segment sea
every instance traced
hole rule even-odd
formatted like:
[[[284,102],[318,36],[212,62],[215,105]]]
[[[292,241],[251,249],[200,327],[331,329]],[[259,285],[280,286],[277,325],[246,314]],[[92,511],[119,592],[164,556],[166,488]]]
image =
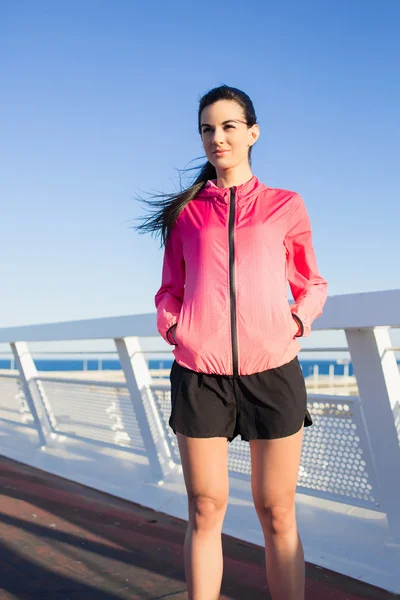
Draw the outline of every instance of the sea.
[[[90,371],[105,370],[121,370],[120,360],[116,359],[98,359],[83,358],[79,359],[34,359],[35,365],[38,371],[81,371],[86,370]],[[318,373],[321,375],[329,375],[330,365],[333,365],[333,375],[344,375],[348,369],[348,375],[353,375],[353,368],[352,363],[347,360],[302,360],[298,358],[305,377],[313,375],[315,366],[318,366]],[[170,369],[174,359],[148,359],[148,366],[150,370],[157,369]],[[9,369],[13,367],[10,359],[0,360],[0,369]]]

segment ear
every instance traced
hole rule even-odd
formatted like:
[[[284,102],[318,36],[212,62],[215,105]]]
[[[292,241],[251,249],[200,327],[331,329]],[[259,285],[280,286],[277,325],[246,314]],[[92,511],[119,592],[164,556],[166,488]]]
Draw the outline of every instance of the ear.
[[[249,144],[250,146],[255,144],[255,143],[258,139],[260,135],[260,129],[258,124],[254,124],[249,130],[248,132],[249,136]]]

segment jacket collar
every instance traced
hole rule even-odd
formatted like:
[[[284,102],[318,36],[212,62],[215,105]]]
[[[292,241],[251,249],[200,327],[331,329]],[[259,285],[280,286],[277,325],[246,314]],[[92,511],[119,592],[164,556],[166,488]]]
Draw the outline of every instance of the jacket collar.
[[[240,206],[244,204],[254,196],[258,194],[266,186],[259,181],[257,177],[254,174],[249,180],[239,185],[232,187],[235,191],[236,203]],[[231,188],[221,188],[216,185],[217,179],[213,179],[207,181],[204,187],[199,192],[196,197],[209,198],[213,200],[228,204],[230,201]]]

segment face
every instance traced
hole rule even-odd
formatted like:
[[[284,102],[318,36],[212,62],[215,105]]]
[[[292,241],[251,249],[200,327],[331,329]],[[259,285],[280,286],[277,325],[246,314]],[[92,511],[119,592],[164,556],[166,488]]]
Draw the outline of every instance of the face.
[[[217,171],[235,167],[243,163],[248,164],[248,156],[249,146],[252,146],[259,137],[259,129],[258,125],[254,125],[249,129],[246,123],[245,116],[242,108],[237,102],[230,100],[220,100],[202,110],[200,123],[201,127],[201,137],[207,158],[215,167]],[[220,154],[215,154],[218,149],[227,151]]]

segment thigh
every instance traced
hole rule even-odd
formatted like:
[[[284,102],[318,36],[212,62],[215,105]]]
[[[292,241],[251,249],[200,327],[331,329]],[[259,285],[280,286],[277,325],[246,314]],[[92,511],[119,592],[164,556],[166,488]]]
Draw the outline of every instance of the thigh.
[[[226,437],[198,438],[192,438],[177,432],[177,436],[184,478],[189,502],[195,498],[203,498],[211,502],[218,508],[222,508],[227,504],[229,492],[228,463],[228,445]]]
[[[258,439],[250,440],[251,466],[251,484],[254,503],[257,512],[273,507],[279,506],[288,509],[293,507],[300,465],[304,425],[298,432],[290,436],[269,440]]]

